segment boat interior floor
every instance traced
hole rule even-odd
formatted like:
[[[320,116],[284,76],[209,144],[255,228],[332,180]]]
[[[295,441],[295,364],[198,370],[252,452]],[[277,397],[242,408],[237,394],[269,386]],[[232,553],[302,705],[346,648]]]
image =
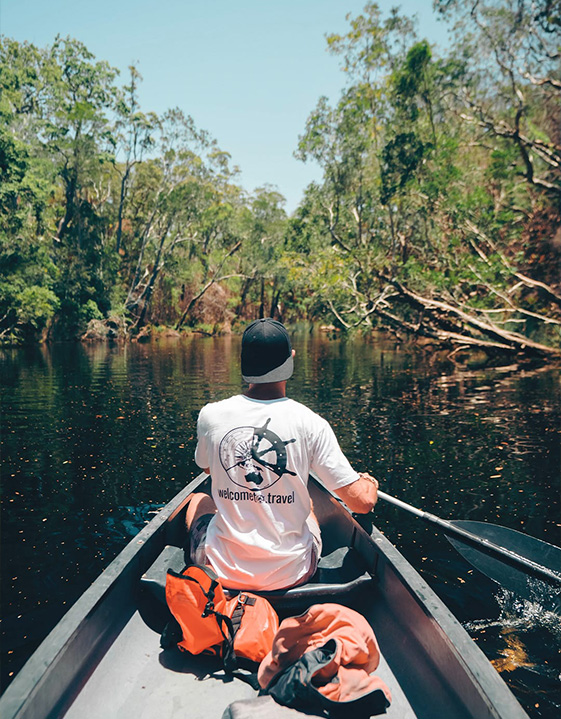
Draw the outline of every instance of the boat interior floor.
[[[168,545],[141,581],[141,589],[138,605],[119,629],[118,639],[113,641],[63,716],[67,719],[83,719],[87,717],[102,717],[106,719],[151,719],[155,717],[169,719],[255,719],[261,717],[276,719],[304,716],[301,712],[278,705],[271,697],[261,696],[243,679],[226,675],[216,658],[203,656],[194,657],[175,649],[160,649],[160,632],[166,617],[162,602],[165,573],[170,566],[179,571],[184,567],[183,551]],[[322,567],[310,585],[280,593],[268,593],[277,607],[281,617],[321,601],[355,604],[366,617],[372,609],[373,593],[366,591],[368,584],[375,582],[364,570],[353,551],[344,548],[322,558]],[[414,719],[417,715],[413,710],[383,656],[376,674],[391,688],[393,700],[385,715],[391,719]],[[329,593],[335,586],[347,588],[334,595]],[[367,597],[368,601],[360,602],[360,596]]]
[[[302,715],[301,713],[276,704],[270,697],[258,697],[258,693],[241,679],[227,676],[219,667],[218,661],[211,657],[192,657],[175,649],[163,651],[159,645],[159,634],[145,624],[139,613],[135,612],[121,633],[120,640],[114,643],[102,659],[73,703],[64,715],[65,719],[83,719],[87,717],[102,717],[106,719],[187,719],[223,719],[243,717],[264,717],[272,719]],[[385,715],[391,719],[412,719],[416,716],[409,705],[389,667],[383,659],[376,673],[392,690],[392,703]]]

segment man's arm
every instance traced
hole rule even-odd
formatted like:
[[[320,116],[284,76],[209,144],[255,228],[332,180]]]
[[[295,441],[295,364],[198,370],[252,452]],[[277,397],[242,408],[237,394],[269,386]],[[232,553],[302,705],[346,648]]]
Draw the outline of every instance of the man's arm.
[[[378,496],[378,481],[373,477],[367,473],[360,473],[359,479],[335,491],[335,493],[349,508],[353,512],[365,514],[371,511],[377,502]]]

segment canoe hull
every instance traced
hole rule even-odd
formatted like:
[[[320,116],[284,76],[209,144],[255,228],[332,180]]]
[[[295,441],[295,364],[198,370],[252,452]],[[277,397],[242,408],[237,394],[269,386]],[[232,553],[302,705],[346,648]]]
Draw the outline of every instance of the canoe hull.
[[[255,692],[241,681],[226,681],[212,658],[189,657],[174,650],[164,652],[160,649],[158,632],[163,617],[152,599],[139,593],[140,579],[167,547],[182,545],[185,504],[192,491],[208,490],[208,478],[202,475],[189,484],[134,538],[58,624],[0,698],[1,719],[85,719],[103,717],[144,719],[184,717],[222,717],[226,706],[255,700]],[[440,716],[450,718],[528,719],[526,715],[495,670],[454,617],[412,567],[375,527],[365,529],[314,479],[309,484],[324,539],[324,553],[336,552],[339,548],[351,546],[372,578],[352,601],[371,623],[384,656],[378,673],[390,687],[394,698],[386,716],[407,719]],[[291,597],[277,597],[281,611],[293,612],[298,592]],[[330,601],[329,592],[318,600]]]

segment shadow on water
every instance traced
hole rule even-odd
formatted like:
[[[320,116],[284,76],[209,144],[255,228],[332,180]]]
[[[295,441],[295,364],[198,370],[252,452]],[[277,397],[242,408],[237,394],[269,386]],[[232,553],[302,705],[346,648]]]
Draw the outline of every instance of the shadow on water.
[[[2,476],[1,481],[1,679],[3,688],[60,617],[137,531],[198,471],[193,460],[198,409],[206,403],[240,391],[239,336],[161,341],[150,345],[60,345],[0,350]],[[495,522],[559,545],[560,388],[558,371],[526,373],[516,368],[466,373],[394,343],[377,340],[335,340],[303,333],[295,335],[296,367],[289,394],[329,419],[353,467],[375,473],[385,491],[442,517]],[[533,719],[559,717],[559,622],[541,603],[520,603],[466,563],[440,534],[397,509],[381,503],[376,509],[376,523],[444,600],[501,673]]]

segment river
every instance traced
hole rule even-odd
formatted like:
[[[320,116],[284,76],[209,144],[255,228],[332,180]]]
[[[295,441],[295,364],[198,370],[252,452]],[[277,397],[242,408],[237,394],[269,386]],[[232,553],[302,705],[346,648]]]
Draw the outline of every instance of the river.
[[[239,337],[192,337],[141,344],[62,344],[0,349],[1,425],[1,682],[4,689],[37,645],[90,583],[152,515],[198,472],[193,460],[198,409],[205,403],[240,391]],[[296,368],[288,393],[329,419],[353,467],[376,474],[384,491],[441,517],[489,521],[522,531],[553,544],[560,544],[561,390],[559,370],[532,371],[513,366],[494,370],[459,371],[450,361],[382,337],[343,339],[301,332],[295,334]],[[502,675],[532,719],[560,717],[561,627],[546,598],[536,604],[519,600],[470,567],[441,535],[400,510],[380,502],[376,509],[376,524],[412,563],[456,615]]]

